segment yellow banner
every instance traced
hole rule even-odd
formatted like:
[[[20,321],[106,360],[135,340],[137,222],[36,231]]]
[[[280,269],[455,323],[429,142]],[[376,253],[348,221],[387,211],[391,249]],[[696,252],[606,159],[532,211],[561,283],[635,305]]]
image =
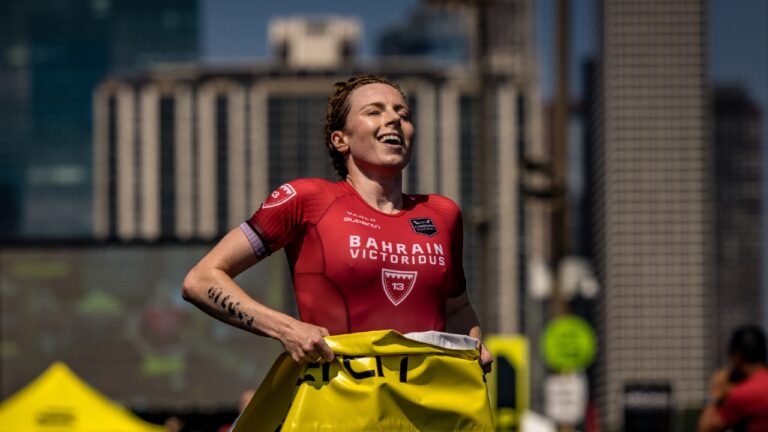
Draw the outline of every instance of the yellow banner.
[[[477,361],[478,353],[476,349],[450,349],[458,346],[447,342],[439,346],[416,341],[393,331],[376,331],[327,337],[326,340],[336,355],[334,362],[318,364],[296,364],[286,353],[279,357],[250,402],[232,428],[232,432],[323,431],[493,431],[493,424],[485,379]]]

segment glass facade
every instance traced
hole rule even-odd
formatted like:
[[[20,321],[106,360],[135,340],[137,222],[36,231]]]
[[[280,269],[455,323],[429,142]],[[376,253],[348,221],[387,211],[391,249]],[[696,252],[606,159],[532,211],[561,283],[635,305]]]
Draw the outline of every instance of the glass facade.
[[[196,59],[198,50],[197,2],[180,0],[138,1],[125,0],[29,1],[10,0],[2,2],[0,13],[0,48],[3,54],[0,59],[0,107],[0,127],[4,132],[0,142],[0,199],[8,204],[0,218],[0,235],[4,238],[31,238],[46,237],[67,238],[90,237],[92,230],[90,212],[83,212],[92,203],[92,97],[95,85],[109,73],[129,72],[160,62]]]
[[[385,31],[378,42],[378,55],[384,58],[407,58],[423,60],[427,59],[442,63],[467,63],[469,59],[469,37],[465,17],[456,11],[427,8],[423,8],[401,25],[391,28]]]
[[[762,175],[761,125],[762,113],[756,104],[742,87],[722,86],[714,89],[714,142],[715,204],[716,279],[717,317],[717,347],[723,347],[717,352],[719,364],[726,361],[724,348],[728,345],[730,335],[737,327],[760,322],[762,300],[761,247],[762,231],[761,221],[763,212],[761,207]]]

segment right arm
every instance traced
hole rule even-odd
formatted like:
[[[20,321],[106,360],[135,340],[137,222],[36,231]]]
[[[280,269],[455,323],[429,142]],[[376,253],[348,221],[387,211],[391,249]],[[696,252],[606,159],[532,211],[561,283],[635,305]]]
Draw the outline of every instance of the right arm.
[[[246,236],[240,228],[235,228],[225,235],[215,247],[198,263],[189,272],[183,282],[182,297],[210,315],[226,323],[257,334],[279,340],[294,360],[298,362],[315,362],[320,358],[329,361],[333,359],[333,353],[322,337],[330,335],[327,329],[297,320],[290,316],[270,308],[258,302],[250,296],[232,279],[259,261]]]

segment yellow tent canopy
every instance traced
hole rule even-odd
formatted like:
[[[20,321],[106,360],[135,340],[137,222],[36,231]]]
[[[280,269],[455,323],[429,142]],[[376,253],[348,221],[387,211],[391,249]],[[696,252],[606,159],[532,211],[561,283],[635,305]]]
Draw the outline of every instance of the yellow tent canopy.
[[[125,408],[115,403],[84,382],[62,362],[56,362],[29,384],[0,404],[0,432],[41,432],[45,431],[68,432],[158,432],[165,430],[161,427],[144,421]]]

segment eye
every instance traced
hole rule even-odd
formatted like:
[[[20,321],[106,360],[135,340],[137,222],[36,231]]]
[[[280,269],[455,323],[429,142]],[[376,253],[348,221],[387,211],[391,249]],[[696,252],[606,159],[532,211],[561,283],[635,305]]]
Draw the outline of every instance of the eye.
[[[370,110],[365,112],[365,114],[369,116],[375,116],[380,114],[382,112],[379,110]]]

